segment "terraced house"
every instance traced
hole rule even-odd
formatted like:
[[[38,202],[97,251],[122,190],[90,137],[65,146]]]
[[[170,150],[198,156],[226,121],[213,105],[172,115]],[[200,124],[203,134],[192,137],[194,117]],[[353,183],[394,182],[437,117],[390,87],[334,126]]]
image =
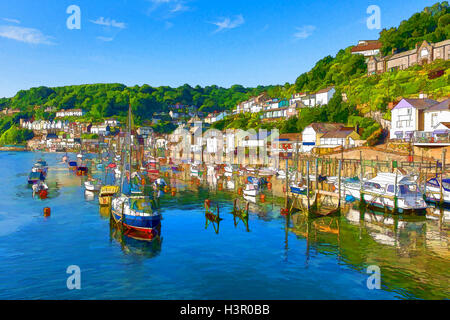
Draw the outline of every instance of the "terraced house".
[[[369,58],[367,63],[368,75],[371,75],[388,71],[401,70],[406,69],[417,64],[421,65],[428,64],[438,59],[446,60],[450,59],[450,39],[435,43],[430,43],[424,40],[422,43],[417,43],[414,49],[399,53],[395,53],[392,49],[392,54],[384,57],[378,56],[372,56]]]

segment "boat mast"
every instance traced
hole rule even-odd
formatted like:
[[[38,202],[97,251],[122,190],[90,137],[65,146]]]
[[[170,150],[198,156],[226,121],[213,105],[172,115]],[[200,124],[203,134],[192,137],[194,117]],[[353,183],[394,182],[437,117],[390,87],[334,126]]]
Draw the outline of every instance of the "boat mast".
[[[131,138],[131,102],[129,102],[128,119],[128,136],[129,142],[128,140],[129,146],[128,144],[129,150],[129,162],[130,178],[130,182],[131,180],[131,175],[132,169],[131,171],[132,165],[132,155]]]

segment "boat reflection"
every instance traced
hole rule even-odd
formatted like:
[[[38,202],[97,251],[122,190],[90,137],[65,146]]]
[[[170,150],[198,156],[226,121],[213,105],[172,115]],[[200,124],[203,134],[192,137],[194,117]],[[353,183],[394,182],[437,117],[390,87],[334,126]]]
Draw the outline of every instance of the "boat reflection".
[[[364,273],[368,265],[378,265],[382,271],[382,284],[384,289],[395,292],[404,298],[413,296],[422,299],[438,299],[449,298],[443,294],[448,291],[448,262],[450,258],[449,251],[448,228],[444,228],[435,221],[431,221],[422,216],[415,217],[386,214],[379,214],[372,211],[361,209],[357,206],[347,206],[342,209],[342,216],[311,218],[306,214],[298,212],[292,215],[290,221],[289,231],[296,234],[298,238],[306,240],[306,252],[305,256],[307,263],[316,255],[310,255],[311,249],[318,253],[336,255],[338,260],[345,263],[350,267]]]
[[[95,198],[95,193],[91,191],[85,190],[84,197],[85,195],[85,200],[88,201],[93,201]]]
[[[116,241],[120,244],[122,251],[126,254],[136,255],[141,256],[148,258],[153,258],[159,255],[161,251],[163,238],[160,236],[161,232],[161,225],[159,225],[158,236],[150,240],[147,235],[143,234],[129,232],[121,227],[122,226],[116,224],[113,219],[110,219],[110,239]]]

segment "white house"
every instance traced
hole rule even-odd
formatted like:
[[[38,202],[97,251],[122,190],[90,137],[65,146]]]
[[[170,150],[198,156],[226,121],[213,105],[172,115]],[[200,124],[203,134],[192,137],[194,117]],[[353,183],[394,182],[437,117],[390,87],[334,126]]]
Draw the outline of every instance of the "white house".
[[[365,56],[365,57],[374,56],[380,53],[380,50],[382,46],[381,42],[377,40],[359,40],[357,46],[352,47],[351,52],[353,54],[361,54]]]
[[[99,134],[97,135],[105,136],[109,135],[110,131],[110,127],[107,125],[93,125],[90,132],[94,134]]]
[[[424,131],[424,110],[426,110],[437,103],[437,101],[429,99],[409,99],[403,98],[391,111],[391,122],[390,139],[409,139],[418,131]]]
[[[338,130],[344,127],[344,124],[338,123],[312,123],[305,128],[302,133],[302,152],[309,152],[316,146],[320,145],[320,138],[326,133],[332,131]]]
[[[331,99],[336,91],[334,87],[332,86],[318,91],[315,94],[316,98],[315,101],[315,105],[324,105],[328,104]]]
[[[441,123],[450,123],[450,98],[443,101],[432,106],[424,111],[424,132],[433,132],[437,130],[446,130],[445,128],[441,129],[438,128]]]
[[[222,113],[214,114],[213,113],[213,117],[211,119],[211,123],[212,123],[222,120],[227,116],[227,112],[220,112]]]
[[[61,110],[57,112],[55,117],[62,117],[75,116],[80,117],[84,115],[84,111],[81,109],[69,109],[65,110]]]
[[[114,127],[118,126],[120,122],[116,119],[112,118],[110,119],[106,119],[104,122],[104,124],[110,126],[110,127]]]

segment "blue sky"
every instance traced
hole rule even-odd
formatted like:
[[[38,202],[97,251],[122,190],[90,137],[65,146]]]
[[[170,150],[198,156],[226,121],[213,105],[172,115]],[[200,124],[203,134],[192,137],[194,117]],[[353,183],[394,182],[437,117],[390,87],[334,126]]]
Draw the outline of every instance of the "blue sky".
[[[403,20],[438,1],[412,0],[309,0],[225,0],[221,1],[209,0],[69,0],[16,0],[0,2],[0,97],[13,96],[18,90],[38,86],[57,86],[74,84],[119,82],[128,85],[141,84],[178,86],[185,83],[202,86],[215,84],[226,87],[236,84],[247,86],[291,83],[303,72],[307,71],[321,58],[355,43],[360,39],[376,39],[380,30],[369,30],[366,25],[367,14],[366,10],[369,5],[379,5],[381,12],[381,29],[396,26]],[[78,5],[81,11],[81,29],[68,30],[66,23],[68,16],[66,9],[71,5]]]

